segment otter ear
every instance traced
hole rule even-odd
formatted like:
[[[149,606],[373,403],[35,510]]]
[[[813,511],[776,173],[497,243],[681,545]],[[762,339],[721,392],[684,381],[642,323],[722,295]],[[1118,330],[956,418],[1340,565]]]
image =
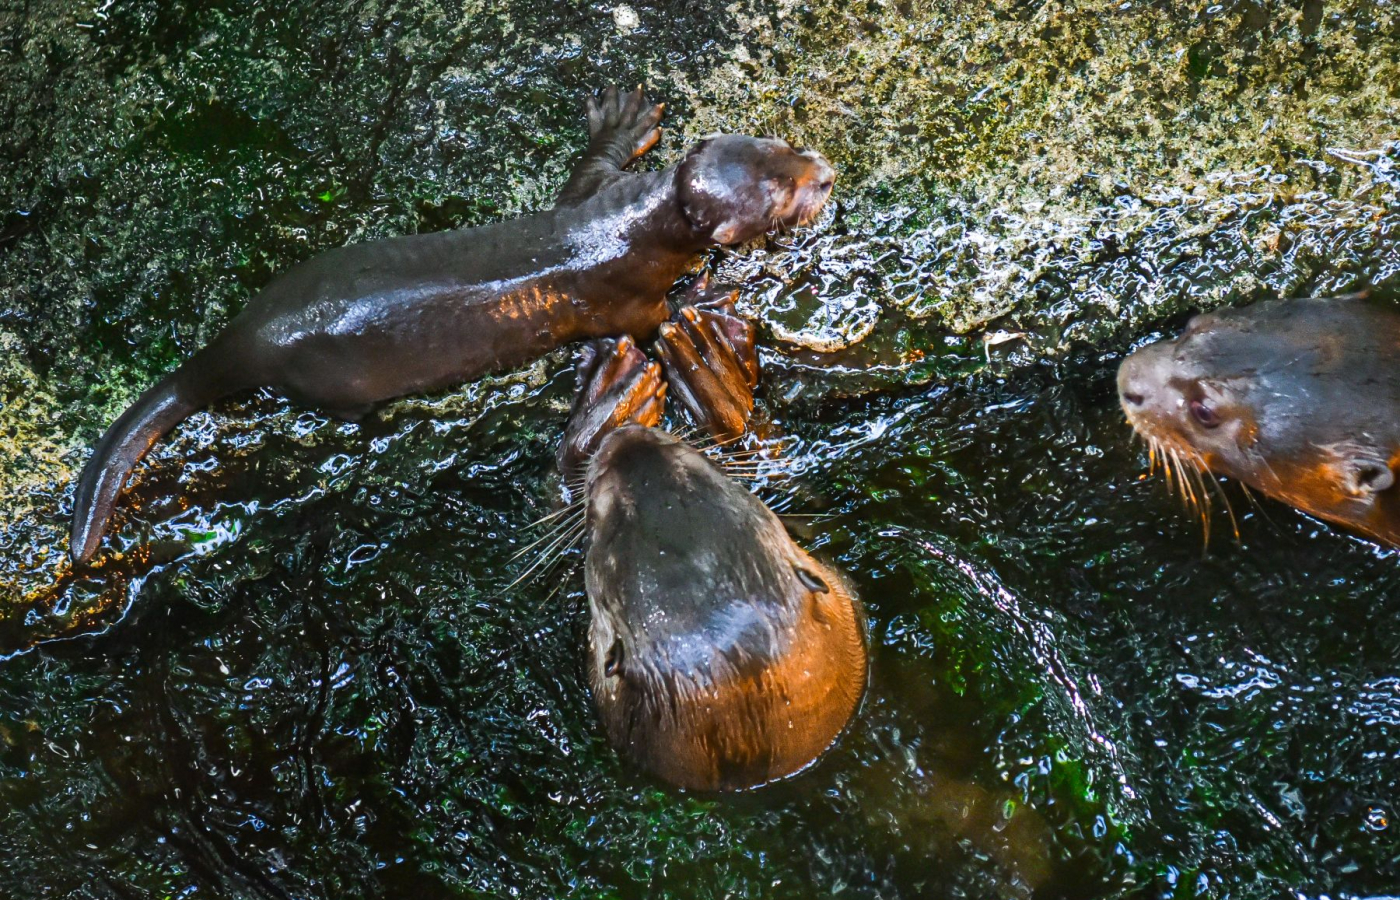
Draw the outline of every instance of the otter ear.
[[[1368,503],[1374,502],[1376,495],[1392,487],[1395,483],[1395,476],[1386,461],[1370,455],[1352,455],[1343,460],[1341,468],[1344,487],[1351,495]]]
[[[744,228],[741,213],[745,205],[735,186],[726,181],[715,158],[713,139],[706,139],[695,145],[676,169],[675,188],[684,216],[696,230],[707,234],[712,241],[719,244],[737,243],[744,238]]]

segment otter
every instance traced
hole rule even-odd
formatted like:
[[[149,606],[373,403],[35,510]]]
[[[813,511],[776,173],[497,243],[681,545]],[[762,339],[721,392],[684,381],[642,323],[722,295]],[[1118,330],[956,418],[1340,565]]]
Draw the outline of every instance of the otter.
[[[586,102],[590,144],[550,210],[484,227],[401,237],[332,249],[274,278],[214,340],[141,396],[106,432],[77,481],[69,553],[76,565],[91,560],[129,473],[151,446],[189,414],[223,396],[255,387],[271,387],[298,402],[353,421],[383,402],[407,394],[434,390],[519,365],[567,343],[624,334],[646,339],[668,317],[667,292],[699,252],[714,246],[740,243],[776,227],[801,224],[813,218],[829,196],[836,173],[820,154],[774,139],[729,135],[713,136],[689,148],[679,163],[660,172],[628,173],[623,169],[657,143],[663,106],[651,103],[641,88],[624,95],[612,88]]]
[[[864,612],[842,576],[797,546],[775,514],[706,455],[659,427],[668,382],[696,421],[718,435],[733,427],[732,410],[751,409],[757,366],[750,328],[719,300],[684,308],[657,340],[663,363],[650,362],[631,340],[601,342],[585,355],[579,395],[560,455],[566,469],[582,465],[586,528],[585,583],[590,613],[585,667],[594,702],[611,745],[646,771],[685,790],[744,790],[786,777],[807,768],[832,745],[854,715],[868,676]]]
[[[1180,336],[1141,348],[1124,359],[1117,374],[1120,403],[1131,425],[1156,448],[1215,473],[1232,477],[1306,512],[1392,546],[1400,543],[1400,312],[1357,297],[1277,300],[1195,316]]]

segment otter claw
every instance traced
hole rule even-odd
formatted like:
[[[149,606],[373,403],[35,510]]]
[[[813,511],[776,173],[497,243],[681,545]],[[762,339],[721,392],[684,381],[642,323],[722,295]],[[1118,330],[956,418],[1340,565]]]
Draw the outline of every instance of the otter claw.
[[[621,97],[616,86],[609,86],[599,98],[587,98],[586,109],[590,138],[590,147],[594,152],[612,155],[620,168],[644,154],[658,142],[662,132],[658,126],[664,112],[664,104],[651,104],[641,86]]]
[[[579,366],[579,389],[558,454],[560,470],[569,476],[581,469],[611,431],[628,424],[654,426],[659,423],[664,409],[667,386],[662,380],[660,366],[646,357],[629,336],[613,340],[602,340],[586,345]]]
[[[711,290],[707,285],[689,291],[685,298],[692,301],[680,309],[672,320],[662,325],[656,347],[673,394],[679,398],[694,421],[720,439],[736,438],[744,432],[754,405],[753,390],[758,380],[758,365],[753,327],[735,313],[733,302],[734,291]]]

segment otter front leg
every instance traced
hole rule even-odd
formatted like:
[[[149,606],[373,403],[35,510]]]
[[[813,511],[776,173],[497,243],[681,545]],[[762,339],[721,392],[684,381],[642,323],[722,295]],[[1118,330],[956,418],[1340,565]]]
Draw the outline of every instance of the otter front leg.
[[[736,438],[745,432],[754,404],[754,389],[758,382],[759,371],[753,327],[736,313],[733,301],[736,292],[711,289],[702,284],[686,298],[687,302],[670,321],[662,325],[656,347],[673,393],[679,398],[695,422],[720,439]]]
[[[663,414],[667,387],[662,380],[660,366],[646,357],[630,337],[595,341],[587,345],[579,364],[579,388],[558,454],[560,470],[566,478],[572,478],[583,469],[606,435],[623,425],[634,424],[651,427],[658,424]]]
[[[662,133],[658,126],[665,104],[651,104],[641,87],[621,97],[615,86],[607,88],[601,98],[589,98],[586,102],[590,138],[589,147],[584,157],[576,166],[556,201],[557,206],[573,205],[584,200],[621,175],[624,168],[656,144]]]

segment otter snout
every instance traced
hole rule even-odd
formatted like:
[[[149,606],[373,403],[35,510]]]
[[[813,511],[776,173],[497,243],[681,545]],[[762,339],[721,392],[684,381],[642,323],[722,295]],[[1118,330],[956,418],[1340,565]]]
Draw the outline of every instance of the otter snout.
[[[815,218],[831,195],[837,175],[835,168],[817,150],[800,150],[799,155],[809,161],[809,170],[802,180],[794,198],[794,208],[790,215],[799,223],[806,223]]]
[[[667,518],[667,498],[686,490],[694,479],[706,477],[703,457],[663,430],[637,425],[625,425],[609,433],[603,440],[589,462],[586,478],[586,491],[589,521],[595,529],[610,529],[642,523],[664,523]]]
[[[1170,411],[1164,407],[1174,405],[1171,395],[1175,393],[1168,386],[1170,358],[1170,347],[1165,341],[1139,349],[1123,360],[1118,370],[1117,381],[1120,405],[1134,428],[1140,428],[1145,418],[1155,413],[1159,415]]]
[[[663,430],[629,423],[617,428],[604,437],[589,462],[587,480],[591,493],[595,493],[613,480],[629,483],[640,477],[670,470],[665,457],[667,449],[677,444],[678,440]]]

